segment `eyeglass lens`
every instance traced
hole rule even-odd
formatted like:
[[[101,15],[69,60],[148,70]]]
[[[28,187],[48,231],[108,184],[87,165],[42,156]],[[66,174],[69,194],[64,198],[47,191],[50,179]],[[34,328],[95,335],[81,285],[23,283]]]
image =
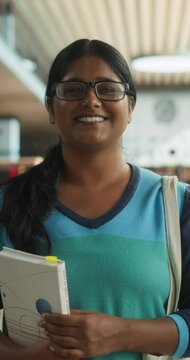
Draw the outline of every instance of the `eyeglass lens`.
[[[125,88],[124,84],[117,83],[113,82],[102,82],[104,83],[100,83],[96,84],[96,88],[97,94],[98,97],[105,100],[115,100],[122,99],[124,96],[125,92]]]
[[[91,85],[95,90],[97,97],[103,100],[119,100],[124,98],[125,94],[125,85],[122,83],[113,82],[109,81],[110,82],[104,82],[96,83],[95,85],[91,84]],[[59,99],[68,100],[78,100],[84,98],[86,94],[86,91],[88,84],[81,82],[63,82],[56,85],[56,94]]]

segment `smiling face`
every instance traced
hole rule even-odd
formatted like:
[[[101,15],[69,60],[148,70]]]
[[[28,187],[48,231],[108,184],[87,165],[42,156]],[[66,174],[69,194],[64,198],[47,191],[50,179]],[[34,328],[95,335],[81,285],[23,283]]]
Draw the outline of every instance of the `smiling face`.
[[[61,100],[54,96],[53,101],[52,110],[50,113],[50,121],[55,124],[62,141],[64,147],[68,146],[86,149],[98,149],[107,146],[120,146],[121,137],[127,125],[131,118],[132,108],[132,103],[126,94],[123,100],[115,101],[105,101],[98,99],[93,89],[92,88],[88,88],[85,98],[77,101],[69,101]],[[107,81],[105,80],[122,81],[113,71],[107,63],[100,58],[93,56],[85,56],[73,62],[68,69],[67,73],[62,80],[77,80],[86,82]]]

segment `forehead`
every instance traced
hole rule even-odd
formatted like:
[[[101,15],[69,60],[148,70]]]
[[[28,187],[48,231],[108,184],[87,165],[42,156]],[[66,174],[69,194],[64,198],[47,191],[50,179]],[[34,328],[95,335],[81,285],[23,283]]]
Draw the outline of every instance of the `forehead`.
[[[68,68],[66,74],[62,79],[63,80],[75,79],[89,81],[97,81],[105,78],[112,79],[116,81],[121,81],[121,80],[113,70],[108,63],[99,57],[89,55],[80,58],[76,60],[74,60]]]

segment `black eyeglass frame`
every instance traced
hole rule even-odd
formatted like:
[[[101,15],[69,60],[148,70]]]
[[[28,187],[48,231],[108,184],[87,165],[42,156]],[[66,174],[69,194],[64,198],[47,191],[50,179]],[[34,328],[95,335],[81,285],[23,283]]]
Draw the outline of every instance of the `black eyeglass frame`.
[[[89,87],[93,88],[97,98],[103,101],[118,101],[123,100],[126,94],[129,96],[133,96],[133,94],[130,90],[129,84],[127,83],[109,80],[93,82],[87,82],[76,80],[70,81],[72,80],[68,80],[59,82],[53,84],[52,91],[52,95],[56,95],[56,96],[59,100],[70,101],[78,101],[84,99],[86,95],[87,89]],[[85,88],[84,95],[77,99],[73,99],[69,100],[68,99],[60,98],[57,94],[57,85],[61,84],[63,83],[77,83],[84,84],[85,86]],[[118,99],[113,99],[111,100],[101,98],[103,97],[98,96],[96,87],[97,87],[98,84],[102,84],[100,83],[113,83],[120,84],[124,85],[124,90],[123,97]]]

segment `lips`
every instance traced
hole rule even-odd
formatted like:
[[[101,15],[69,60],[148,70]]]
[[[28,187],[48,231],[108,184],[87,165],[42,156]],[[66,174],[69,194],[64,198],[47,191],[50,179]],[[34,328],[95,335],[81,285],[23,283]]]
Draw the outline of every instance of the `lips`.
[[[81,116],[76,118],[77,123],[78,122],[85,123],[97,123],[105,121],[106,119],[105,117],[98,115],[94,116],[96,115],[90,116],[92,115],[88,116],[90,115],[86,116]]]

